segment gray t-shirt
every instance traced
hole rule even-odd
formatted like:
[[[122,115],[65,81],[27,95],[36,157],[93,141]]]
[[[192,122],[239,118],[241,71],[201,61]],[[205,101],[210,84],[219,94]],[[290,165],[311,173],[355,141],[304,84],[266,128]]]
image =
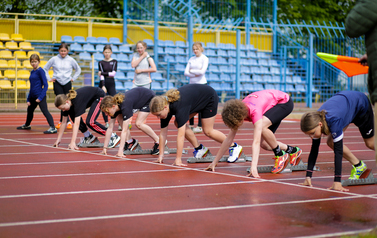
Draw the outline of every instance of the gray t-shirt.
[[[149,72],[147,73],[142,73],[136,74],[135,72],[134,80],[134,84],[138,86],[142,86],[151,83],[150,73]],[[138,69],[146,69],[150,68],[150,66],[148,60],[150,58],[149,54],[136,66],[135,70]],[[133,58],[134,60],[138,60],[140,57],[139,53],[134,53]]]

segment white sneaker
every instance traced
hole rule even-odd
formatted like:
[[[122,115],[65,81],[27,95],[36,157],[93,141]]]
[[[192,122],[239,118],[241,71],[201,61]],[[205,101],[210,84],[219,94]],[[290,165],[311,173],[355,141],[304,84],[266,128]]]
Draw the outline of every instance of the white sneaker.
[[[118,130],[121,131],[122,131],[122,127],[123,126],[119,125]]]
[[[105,127],[108,128],[109,127],[109,123],[107,122],[106,121]]]
[[[242,152],[242,148],[244,148],[236,143],[233,143],[237,146],[234,147],[230,147],[229,150],[229,156],[227,160],[227,162],[232,163],[236,162],[237,161],[239,157]]]
[[[192,128],[192,131],[195,133],[202,133],[203,131],[202,127],[194,127],[196,128]]]
[[[115,135],[116,136],[112,136],[110,139],[108,146],[109,148],[113,148],[119,143],[121,138],[119,136]]]
[[[193,153],[195,158],[199,159],[203,157],[203,156],[207,154],[208,150],[208,148],[207,148],[202,145],[202,149],[198,150],[195,150]]]

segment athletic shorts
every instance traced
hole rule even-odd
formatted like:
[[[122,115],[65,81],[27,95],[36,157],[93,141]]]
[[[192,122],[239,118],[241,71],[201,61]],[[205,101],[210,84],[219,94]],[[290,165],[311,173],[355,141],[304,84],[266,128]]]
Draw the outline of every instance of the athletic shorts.
[[[209,118],[216,116],[217,112],[218,104],[219,99],[216,92],[214,90],[214,94],[211,96],[210,100],[204,109],[198,112],[199,113],[201,113],[201,117],[202,119]]]
[[[370,138],[374,136],[374,115],[372,107],[370,103],[369,102],[369,107],[366,113],[362,115],[357,115],[352,122],[358,127],[361,134],[364,139],[366,139]]]
[[[293,110],[294,105],[292,99],[290,98],[288,102],[276,105],[264,113],[264,117],[265,115],[272,123],[272,125],[268,128],[274,133],[275,133],[280,124],[282,120],[290,114]]]

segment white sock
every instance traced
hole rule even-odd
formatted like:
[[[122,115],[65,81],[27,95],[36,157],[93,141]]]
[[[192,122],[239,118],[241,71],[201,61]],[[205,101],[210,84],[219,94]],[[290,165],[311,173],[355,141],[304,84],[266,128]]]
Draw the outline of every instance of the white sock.
[[[125,142],[129,143],[133,142],[133,139],[131,139]]]
[[[87,131],[83,133],[85,137],[87,137],[91,135],[91,134],[88,129]]]

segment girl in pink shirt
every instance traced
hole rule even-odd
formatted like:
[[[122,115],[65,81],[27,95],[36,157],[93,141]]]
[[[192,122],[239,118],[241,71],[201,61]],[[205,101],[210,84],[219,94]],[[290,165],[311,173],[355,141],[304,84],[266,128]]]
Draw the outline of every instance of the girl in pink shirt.
[[[252,147],[252,154],[251,171],[248,176],[252,176],[256,178],[261,178],[258,174],[257,167],[261,147],[266,150],[273,151],[275,155],[275,165],[271,173],[280,173],[288,164],[288,158],[289,156],[291,165],[296,165],[299,161],[298,159],[303,151],[300,148],[287,145],[277,141],[274,134],[283,119],[291,113],[293,109],[293,102],[289,95],[283,92],[276,90],[262,90],[249,95],[242,100],[230,100],[225,103],[222,113],[222,118],[224,122],[231,130],[226,139],[222,144],[214,161],[208,166],[207,170],[214,171],[218,162],[234,139],[239,127],[246,121],[251,121],[254,125],[254,135]]]

